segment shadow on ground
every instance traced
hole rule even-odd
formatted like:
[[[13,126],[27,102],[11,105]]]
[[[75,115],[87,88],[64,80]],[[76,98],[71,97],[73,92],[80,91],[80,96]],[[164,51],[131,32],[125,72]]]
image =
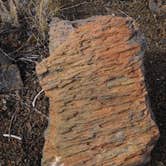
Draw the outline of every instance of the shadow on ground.
[[[149,52],[145,54],[144,66],[145,64],[145,75],[148,92],[149,94],[151,107],[156,119],[156,122],[159,127],[160,133],[160,138],[155,148],[152,153],[152,166],[162,166],[166,165],[166,116],[166,58],[164,52]]]

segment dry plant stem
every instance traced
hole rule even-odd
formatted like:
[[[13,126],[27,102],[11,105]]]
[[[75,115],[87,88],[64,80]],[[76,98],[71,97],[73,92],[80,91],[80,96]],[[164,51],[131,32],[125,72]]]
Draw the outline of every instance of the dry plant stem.
[[[35,107],[36,101],[37,99],[41,94],[42,93],[44,92],[43,88],[34,98],[32,104],[33,107]]]
[[[14,1],[12,0],[9,1],[10,11],[11,19],[13,20],[13,24],[16,26],[19,26],[18,16],[17,11],[17,6],[16,6]]]
[[[11,57],[5,52],[0,48],[0,52],[10,60],[16,62],[16,60],[15,59]]]
[[[9,12],[5,6],[2,0],[0,0],[0,17],[3,23],[4,22],[10,22],[11,21],[11,17]]]
[[[127,17],[130,17],[128,14],[123,11],[119,9],[118,8],[119,12],[120,12]]]
[[[4,137],[13,138],[21,141],[23,139],[20,137],[15,135],[9,134],[3,134]]]
[[[88,2],[86,0],[85,2],[79,3],[75,5],[63,8],[59,9],[62,11],[70,9],[77,7],[81,5],[87,4]]]
[[[19,58],[19,61],[25,61],[33,63],[36,63],[36,61],[26,58]]]
[[[11,134],[11,130],[13,121],[16,116],[17,111],[16,109],[12,116],[10,122],[8,133],[10,136]],[[20,98],[19,94],[20,93],[16,92],[17,96]],[[10,142],[10,138],[9,136],[9,140]]]
[[[36,11],[38,11],[37,16],[38,14],[39,26],[41,32],[42,32],[44,40],[46,37],[44,32],[47,30],[47,20],[45,16],[43,16],[47,13],[45,11],[43,15],[43,11],[44,9],[47,10],[48,9],[48,5],[49,1],[47,0],[41,0],[40,4],[39,5],[39,9]]]
[[[8,130],[9,135],[11,135],[11,131],[12,123],[15,117],[16,114],[16,110],[12,116],[9,127],[9,132]],[[9,136],[9,140],[10,142],[10,138]]]
[[[50,118],[35,108],[34,111],[39,114],[46,118],[48,121],[49,119]]]
[[[15,3],[15,1],[11,0],[8,1],[9,5],[9,9],[8,10],[6,6],[5,6],[3,1],[1,0],[0,1],[0,16],[2,23],[10,23],[15,26],[19,26],[18,17],[17,11],[17,7]]]

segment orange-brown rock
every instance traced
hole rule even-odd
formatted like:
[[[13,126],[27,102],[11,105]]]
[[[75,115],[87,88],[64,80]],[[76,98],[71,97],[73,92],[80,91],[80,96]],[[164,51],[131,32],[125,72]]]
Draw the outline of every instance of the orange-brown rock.
[[[50,100],[50,120],[48,128],[45,135],[45,144],[43,154],[43,166],[50,166],[58,163],[64,164],[64,166],[134,166],[144,164],[150,160],[150,154],[159,135],[158,129],[151,115],[144,79],[143,60],[144,39],[131,18],[127,18],[107,16],[97,16],[86,20],[82,20],[73,22],[56,20],[52,26],[50,32],[50,51],[51,55],[37,66],[37,71],[40,82]]]

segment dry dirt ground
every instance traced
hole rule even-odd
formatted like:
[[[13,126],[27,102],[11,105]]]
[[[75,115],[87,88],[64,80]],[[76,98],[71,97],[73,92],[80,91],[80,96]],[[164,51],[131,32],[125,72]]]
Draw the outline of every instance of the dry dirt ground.
[[[30,34],[26,25],[20,28],[11,27],[10,25],[0,27],[0,48],[1,48],[16,60],[12,63],[16,63],[19,67],[24,86],[20,92],[13,92],[6,94],[0,94],[0,166],[40,166],[44,141],[43,134],[48,122],[47,120],[49,103],[47,98],[42,94],[38,99],[35,108],[32,107],[32,102],[35,96],[41,89],[38,82],[35,71],[35,64],[32,60],[32,54],[40,56],[35,56],[35,60],[40,61],[48,55],[48,44],[47,39],[43,45],[43,43],[38,45],[33,40],[33,38],[29,38]],[[112,14],[124,16],[131,16],[137,21],[145,35],[147,40],[147,49],[145,55],[145,73],[147,88],[149,93],[152,110],[154,114],[160,130],[161,136],[155,148],[152,153],[152,160],[150,164],[152,166],[162,166],[166,165],[166,61],[165,54],[166,37],[165,28],[166,24],[165,19],[166,17],[162,11],[157,13],[149,9],[149,5],[147,0],[91,0],[87,1],[77,0],[72,1],[70,0],[61,0],[60,3],[63,7],[58,14],[58,16],[64,19],[68,19],[73,20],[82,18],[86,18],[93,15]],[[3,137],[3,133],[8,133],[9,129],[11,133],[22,137],[22,141],[14,139],[8,139]],[[28,40],[28,44],[24,41]]]

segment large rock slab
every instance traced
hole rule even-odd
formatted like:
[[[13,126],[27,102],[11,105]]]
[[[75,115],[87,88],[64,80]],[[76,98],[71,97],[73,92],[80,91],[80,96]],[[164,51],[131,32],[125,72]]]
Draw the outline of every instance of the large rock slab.
[[[65,21],[61,21],[57,19],[52,24],[50,32],[50,56],[37,65],[37,73],[42,87],[50,100],[50,120],[48,128],[45,134],[45,144],[43,152],[43,165],[46,166],[60,164],[67,166],[102,166],[130,166],[142,165],[146,163],[150,160],[150,154],[159,135],[158,129],[152,117],[149,105],[144,79],[143,60],[144,40],[133,20],[131,18],[127,18],[108,16],[99,16],[73,22]]]

